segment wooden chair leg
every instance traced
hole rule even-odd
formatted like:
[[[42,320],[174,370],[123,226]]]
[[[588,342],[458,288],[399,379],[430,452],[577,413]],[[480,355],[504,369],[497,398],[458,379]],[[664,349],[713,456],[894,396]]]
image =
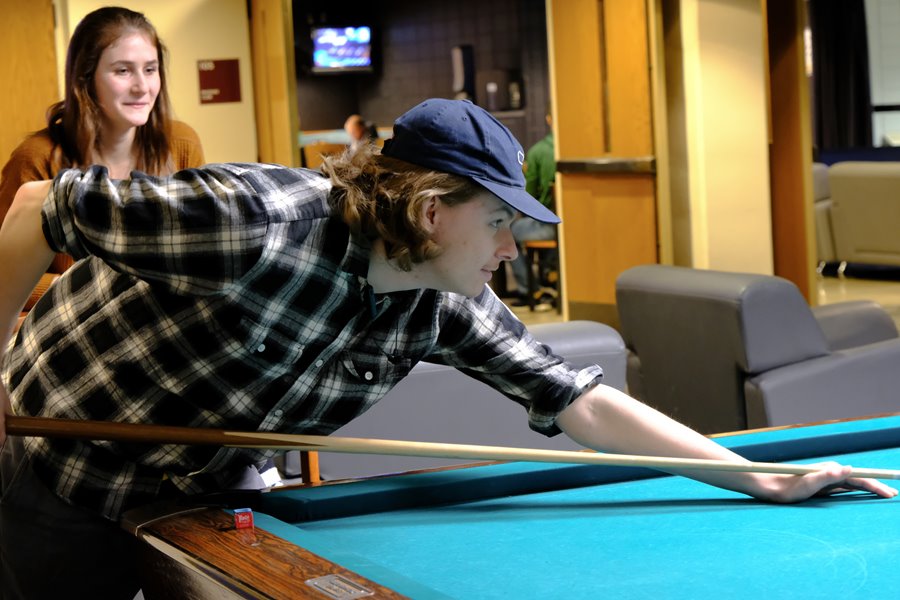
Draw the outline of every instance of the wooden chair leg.
[[[319,459],[318,452],[314,451],[300,451],[301,473],[301,481],[304,483],[317,483],[321,481],[319,466]]]
[[[549,251],[558,249],[558,244],[556,240],[536,240],[523,243],[528,265],[527,279],[528,293],[528,305],[530,310],[534,312],[537,299],[538,291],[541,284],[541,269],[540,264],[541,251]],[[557,298],[557,311],[561,313],[561,284],[559,279],[556,284]]]

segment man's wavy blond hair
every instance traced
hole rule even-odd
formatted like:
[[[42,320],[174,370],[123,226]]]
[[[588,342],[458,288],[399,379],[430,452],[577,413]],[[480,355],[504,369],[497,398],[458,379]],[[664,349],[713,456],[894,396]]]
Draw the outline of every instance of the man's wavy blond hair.
[[[326,158],[321,168],[333,183],[332,203],[335,210],[354,232],[370,239],[382,238],[389,259],[406,272],[411,270],[412,266],[438,256],[442,250],[432,239],[421,221],[422,205],[438,195],[443,203],[452,206],[466,202],[486,189],[468,178],[431,170],[379,154],[374,145],[367,145],[356,150]]]

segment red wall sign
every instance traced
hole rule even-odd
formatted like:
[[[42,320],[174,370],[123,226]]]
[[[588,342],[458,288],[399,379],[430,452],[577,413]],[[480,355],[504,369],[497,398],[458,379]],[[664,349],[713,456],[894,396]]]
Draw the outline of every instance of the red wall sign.
[[[212,59],[198,61],[198,69],[201,104],[236,102],[241,102],[239,67],[239,59]]]

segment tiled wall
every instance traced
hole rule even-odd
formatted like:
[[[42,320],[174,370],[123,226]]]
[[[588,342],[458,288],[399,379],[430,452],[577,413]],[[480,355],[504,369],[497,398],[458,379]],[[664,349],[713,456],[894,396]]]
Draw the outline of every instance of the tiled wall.
[[[372,75],[321,76],[304,73],[302,52],[298,58],[298,100],[302,130],[341,128],[347,115],[357,112],[380,126],[389,126],[398,115],[427,97],[453,97],[451,49],[460,44],[472,44],[476,71],[500,69],[517,74],[522,83],[524,111],[502,118],[526,148],[547,134],[544,118],[548,95],[546,23],[544,0],[402,0],[382,1],[372,0],[366,3],[349,3],[339,9],[316,6],[316,2],[300,1],[295,3],[295,31],[298,38],[307,35],[309,24],[343,20],[373,22],[380,35],[378,71]]]

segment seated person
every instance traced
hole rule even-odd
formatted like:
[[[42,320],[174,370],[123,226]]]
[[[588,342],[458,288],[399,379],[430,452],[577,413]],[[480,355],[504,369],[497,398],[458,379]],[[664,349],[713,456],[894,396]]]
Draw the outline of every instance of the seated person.
[[[354,151],[364,144],[373,143],[379,138],[378,133],[375,125],[366,121],[362,116],[355,114],[347,118],[344,125],[345,130],[351,138],[350,148]]]
[[[556,165],[554,155],[553,136],[552,132],[532,146],[527,153],[523,167],[525,172],[526,191],[550,209],[554,209],[554,186]],[[514,306],[528,305],[528,269],[532,268],[522,243],[529,241],[556,239],[556,225],[538,221],[522,214],[512,225],[511,230],[518,247],[518,257],[510,262],[517,289],[517,299],[513,302]],[[558,276],[559,263],[557,251],[549,251],[543,254],[538,274],[539,288],[551,282],[553,271]],[[545,289],[539,289],[537,293],[543,295],[549,291]],[[548,125],[552,122],[548,111],[546,118]],[[555,297],[556,290],[551,288],[548,293]]]

